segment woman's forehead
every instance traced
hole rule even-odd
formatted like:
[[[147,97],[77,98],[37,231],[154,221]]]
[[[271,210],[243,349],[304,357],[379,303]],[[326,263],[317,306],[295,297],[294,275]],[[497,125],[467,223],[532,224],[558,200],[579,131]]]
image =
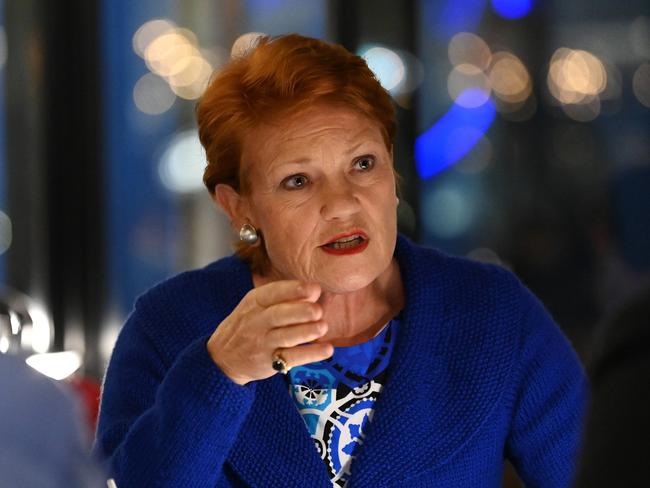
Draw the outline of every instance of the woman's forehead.
[[[375,142],[383,144],[383,138],[378,124],[355,110],[338,108],[323,107],[319,108],[313,107],[281,120],[262,125],[248,134],[248,140],[244,146],[244,152],[258,160],[262,157],[270,162],[282,153],[316,149],[321,144],[332,149],[347,149],[351,146],[357,146],[366,142],[370,143]]]

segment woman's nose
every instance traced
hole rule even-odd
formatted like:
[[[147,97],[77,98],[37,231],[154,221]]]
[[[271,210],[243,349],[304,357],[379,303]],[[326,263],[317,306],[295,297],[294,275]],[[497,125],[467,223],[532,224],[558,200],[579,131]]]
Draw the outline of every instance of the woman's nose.
[[[355,191],[350,185],[344,182],[333,182],[325,186],[327,187],[323,189],[322,199],[321,216],[326,220],[346,220],[360,211],[360,203]]]

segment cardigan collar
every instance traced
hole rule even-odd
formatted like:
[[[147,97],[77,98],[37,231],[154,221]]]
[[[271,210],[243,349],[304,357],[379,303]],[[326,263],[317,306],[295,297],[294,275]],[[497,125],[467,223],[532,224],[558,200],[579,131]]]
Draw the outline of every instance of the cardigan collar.
[[[455,392],[452,382],[460,381],[454,356],[457,345],[454,336],[456,324],[450,323],[449,317],[458,315],[452,309],[458,304],[445,302],[446,285],[445,264],[447,258],[437,252],[420,248],[399,235],[395,252],[405,287],[405,306],[383,390],[374,407],[373,419],[367,426],[363,443],[351,465],[351,476],[348,486],[383,486],[392,480],[409,478],[446,461],[479,426],[500,393],[505,377],[498,376],[501,383],[480,384],[471,389],[472,394],[459,397]],[[228,463],[250,486],[305,486],[303,476],[309,475],[308,486],[329,486],[330,482],[326,467],[317,452],[302,418],[294,405],[282,376],[277,375],[256,384],[256,399],[229,456]],[[410,436],[411,426],[417,426],[418,435],[427,439],[413,439],[414,448],[408,452],[396,452],[392,439]],[[277,457],[273,463],[259,463],[259,451]],[[493,360],[502,367],[508,362],[509,350]],[[466,417],[458,418],[461,410]]]

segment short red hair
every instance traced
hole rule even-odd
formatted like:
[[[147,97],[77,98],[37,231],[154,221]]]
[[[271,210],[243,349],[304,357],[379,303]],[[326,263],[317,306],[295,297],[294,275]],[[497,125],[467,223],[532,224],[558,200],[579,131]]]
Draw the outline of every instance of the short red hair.
[[[395,109],[390,96],[380,84],[363,59],[339,45],[294,34],[277,37],[260,37],[254,46],[242,56],[234,58],[217,72],[196,107],[196,111],[200,141],[205,149],[208,163],[204,173],[203,181],[210,193],[214,193],[217,184],[227,184],[244,195],[248,190],[241,163],[242,145],[246,134],[265,122],[296,112],[316,103],[336,103],[358,111],[379,125],[387,148],[390,152],[397,129]],[[237,253],[249,262],[253,271],[264,272],[269,263],[264,246],[250,246],[240,242],[236,247]]]

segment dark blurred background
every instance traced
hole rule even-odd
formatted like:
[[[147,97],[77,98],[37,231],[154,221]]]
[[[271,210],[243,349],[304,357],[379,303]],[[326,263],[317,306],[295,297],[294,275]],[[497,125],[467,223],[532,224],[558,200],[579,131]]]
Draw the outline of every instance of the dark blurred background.
[[[590,336],[607,312],[650,280],[650,4],[645,0],[610,1],[606,0],[421,0],[417,1],[345,0],[0,0],[0,351],[24,354],[50,376],[100,379],[119,330],[136,297],[157,282],[181,270],[202,265],[230,253],[231,234],[226,219],[215,210],[200,180],[205,159],[196,134],[194,106],[213,70],[228,60],[233,42],[243,35],[297,33],[338,42],[365,58],[398,106],[400,127],[395,155],[401,181],[400,229],[414,239],[452,253],[509,267],[541,298],[584,359],[589,356]]]

